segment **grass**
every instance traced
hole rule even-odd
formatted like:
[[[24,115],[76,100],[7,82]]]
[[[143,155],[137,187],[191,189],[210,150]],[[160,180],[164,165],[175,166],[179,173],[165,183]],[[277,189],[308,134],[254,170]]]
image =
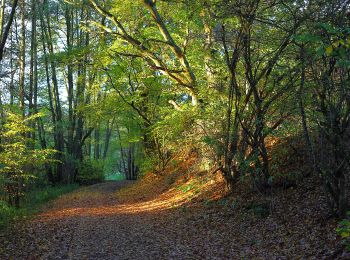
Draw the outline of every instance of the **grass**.
[[[18,209],[9,205],[4,201],[0,200],[0,230],[5,228],[10,222],[15,221],[19,221],[28,218],[37,212],[48,202],[59,197],[64,194],[72,191],[79,187],[77,184],[69,184],[71,185],[53,186],[55,187],[48,186],[44,188],[29,191],[21,201],[21,207]]]

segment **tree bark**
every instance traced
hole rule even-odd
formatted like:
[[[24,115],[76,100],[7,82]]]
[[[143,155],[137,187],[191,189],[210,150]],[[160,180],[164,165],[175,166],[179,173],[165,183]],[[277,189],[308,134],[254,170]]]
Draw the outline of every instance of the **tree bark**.
[[[4,30],[2,25],[2,31],[0,39],[0,63],[3,58],[4,51],[7,39],[13,22],[15,14],[16,9],[18,4],[18,0],[14,0],[12,4],[12,6],[9,19],[8,20],[6,27],[5,26]],[[23,3],[24,5],[24,0]]]
[[[26,55],[25,51],[26,43],[25,22],[25,10],[26,6],[25,5],[25,1],[22,1],[22,3],[20,7],[21,19],[20,41],[20,48],[19,65],[20,69],[19,78],[19,106],[22,113],[23,119],[25,115],[25,61],[26,63],[25,55]]]

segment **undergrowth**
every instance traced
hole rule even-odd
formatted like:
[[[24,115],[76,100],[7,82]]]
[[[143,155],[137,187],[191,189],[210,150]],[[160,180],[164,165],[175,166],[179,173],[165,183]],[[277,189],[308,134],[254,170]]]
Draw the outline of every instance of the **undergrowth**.
[[[0,230],[4,229],[10,222],[15,221],[20,221],[30,217],[41,209],[43,205],[52,200],[57,198],[62,195],[70,192],[78,188],[78,184],[69,184],[71,185],[57,186],[53,187],[49,186],[42,188],[29,191],[23,198],[21,202],[21,207],[17,208],[9,205],[9,204],[2,200],[0,200]]]
[[[340,221],[338,226],[336,230],[339,236],[341,236],[342,240],[342,242],[345,246],[347,251],[350,252],[350,219],[349,221],[350,215],[350,211],[348,211],[347,214],[347,218]]]
[[[85,160],[80,164],[79,168],[79,172],[76,180],[79,184],[84,185],[91,185],[99,183],[104,181],[105,179],[104,170],[104,166],[103,161],[99,160]]]

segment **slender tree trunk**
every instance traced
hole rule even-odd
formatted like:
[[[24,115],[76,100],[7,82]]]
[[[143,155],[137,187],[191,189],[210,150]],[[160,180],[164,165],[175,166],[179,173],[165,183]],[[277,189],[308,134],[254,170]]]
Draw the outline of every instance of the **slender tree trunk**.
[[[7,39],[13,22],[15,16],[15,12],[18,4],[18,0],[13,0],[12,6],[11,9],[10,16],[7,23],[5,27],[2,24],[1,29],[2,31],[0,39],[0,62],[3,58],[3,55]],[[25,1],[23,0],[23,6]],[[2,17],[2,21],[3,19],[5,17]]]
[[[115,122],[115,118],[113,118],[110,124],[109,120],[107,123],[107,127],[105,137],[104,145],[103,156],[102,158],[105,160],[107,157],[108,152],[109,148],[110,141],[112,133],[112,130]]]
[[[75,113],[74,108],[74,94],[73,71],[73,67],[69,62],[67,65],[67,73],[68,95],[68,117],[69,123],[67,139],[68,140],[67,145],[67,150],[70,155],[74,155],[74,137],[76,121]],[[69,54],[73,47],[73,20],[72,18],[73,14],[68,5],[66,5],[65,8],[66,35],[67,48]]]
[[[91,141],[92,140],[88,139],[85,141],[84,148],[84,154],[88,157],[86,158],[91,159],[91,150],[90,152],[91,148]]]
[[[39,118],[38,121],[37,125],[38,129],[38,137],[42,149],[47,149],[46,135],[44,125],[41,118]],[[55,179],[52,170],[52,168],[49,163],[46,163],[45,166],[46,173],[48,178],[48,181],[53,184],[55,183]]]
[[[28,98],[29,96],[29,115],[33,115],[32,114],[37,112],[37,56],[37,41],[36,37],[37,33],[36,26],[37,21],[36,10],[36,1],[32,0],[31,6],[32,24],[31,41],[30,64],[30,74],[29,93]],[[34,131],[29,134],[29,137],[32,139],[31,146],[33,150],[35,146],[35,131]],[[31,123],[31,128],[35,129],[36,120]]]
[[[83,147],[84,125],[84,115],[80,112],[77,111],[78,106],[81,106],[85,104],[85,92],[87,81],[87,55],[84,55],[84,58],[79,61],[79,65],[77,66],[76,99],[75,97],[76,102],[74,106],[74,110],[76,114],[76,118],[75,137],[74,142],[75,146],[74,153],[75,158],[81,161],[83,160],[83,150],[82,152]],[[81,29],[78,34],[78,46],[88,46],[89,42],[89,33],[85,33]],[[88,13],[83,9],[80,16],[81,20],[88,19]]]
[[[12,106],[14,103],[14,91],[15,93],[14,86],[14,74],[13,69],[14,71],[13,60],[13,30],[11,30],[10,41],[10,65],[11,75],[9,88],[10,96],[10,105]]]
[[[25,1],[22,1],[22,3],[20,7],[21,19],[21,28],[20,32],[21,36],[20,45],[20,56],[19,61],[20,65],[19,86],[19,105],[23,118],[25,115],[25,60],[25,51],[26,43],[25,22],[25,7],[26,9]]]
[[[305,76],[305,50],[303,45],[300,49],[301,69],[301,79],[300,86],[298,91],[299,107],[301,117],[301,121],[303,130],[304,137],[308,150],[308,154],[309,162],[313,169],[313,173],[316,173],[316,158],[312,142],[310,136],[307,124],[307,119],[305,111],[303,99],[304,99]]]
[[[0,9],[0,39],[4,38],[3,37],[4,27],[5,21],[4,17],[5,11],[4,13],[5,9],[5,0],[1,0]]]
[[[100,127],[99,125],[95,128],[94,135],[94,159],[96,160],[100,159]]]
[[[204,57],[204,63],[208,87],[212,88],[219,85],[220,84],[215,84],[214,71],[213,65],[213,61],[212,50],[214,41],[213,36],[213,29],[211,23],[210,25],[212,18],[210,12],[209,7],[206,7],[204,12],[203,10],[202,14],[202,18],[204,27],[205,38],[204,47],[205,56]]]
[[[5,117],[3,106],[2,95],[2,91],[0,87],[0,128],[1,130],[2,122],[1,118],[2,119],[6,118]],[[1,135],[0,137],[0,145],[1,143]]]
[[[55,129],[54,134],[55,138],[55,148],[57,151],[56,155],[56,159],[58,162],[56,168],[56,178],[59,183],[63,180],[63,168],[62,164],[64,163],[64,143],[63,120],[62,114],[60,97],[57,77],[56,68],[56,62],[52,59],[50,60],[51,74],[51,78],[53,87],[52,92],[52,107],[54,112],[55,118]],[[43,32],[44,32],[48,50],[50,55],[54,55],[53,41],[52,36],[50,21],[50,14],[46,14],[46,18],[47,24],[42,16],[42,20]],[[44,5],[47,6],[47,1],[44,1]]]
[[[122,170],[125,175],[127,175],[127,166],[125,150],[124,150],[121,137],[120,129],[118,124],[116,124],[117,135],[119,143],[120,149],[120,151]]]

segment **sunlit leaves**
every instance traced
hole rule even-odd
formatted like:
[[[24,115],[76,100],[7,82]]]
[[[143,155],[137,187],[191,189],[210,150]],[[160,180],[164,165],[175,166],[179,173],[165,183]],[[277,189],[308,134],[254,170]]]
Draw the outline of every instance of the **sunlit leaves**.
[[[314,33],[307,33],[295,35],[294,38],[298,43],[307,44],[309,53],[316,55],[316,57],[328,56],[329,57],[337,57],[337,64],[340,66],[349,66],[348,57],[349,50],[350,44],[350,29],[346,27],[341,28],[333,26],[328,23],[318,23],[314,25]]]
[[[35,177],[35,171],[44,164],[50,161],[52,162],[51,157],[56,152],[52,149],[31,149],[28,145],[31,141],[28,137],[29,132],[34,131],[27,125],[32,121],[43,115],[37,114],[23,119],[22,115],[13,113],[8,111],[6,114],[7,115],[6,120],[0,135],[2,142],[0,146],[0,174],[4,179],[7,186],[12,185],[10,190],[8,191],[10,196],[13,196],[20,193],[25,183],[30,179]]]

